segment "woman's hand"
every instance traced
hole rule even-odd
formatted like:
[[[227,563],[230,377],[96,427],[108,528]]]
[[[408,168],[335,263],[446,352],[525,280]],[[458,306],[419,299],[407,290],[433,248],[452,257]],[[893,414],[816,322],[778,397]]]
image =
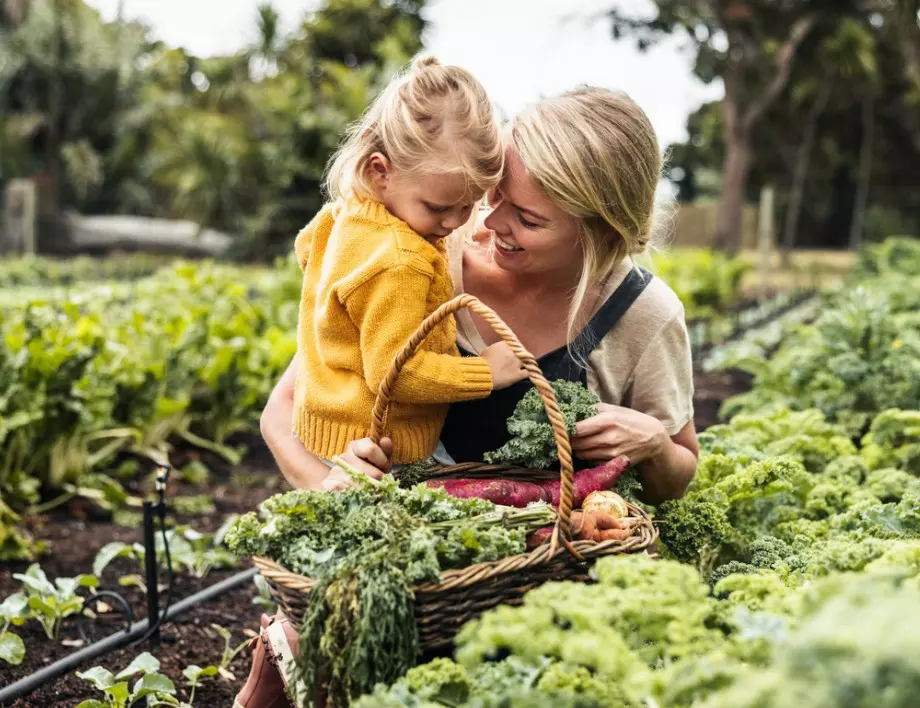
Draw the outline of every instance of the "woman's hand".
[[[347,451],[341,455],[346,462],[358,471],[374,479],[378,480],[391,469],[391,458],[393,450],[392,441],[388,438],[382,438],[378,446],[369,439],[365,438],[349,444]],[[339,491],[355,484],[347,473],[339,467],[334,467],[322,483],[320,488],[327,491]]]
[[[581,459],[592,462],[606,462],[622,455],[627,457],[633,465],[660,456],[670,441],[663,424],[655,418],[647,414],[625,407],[599,403],[597,415],[576,424],[576,434],[571,439],[573,452]]]
[[[656,504],[683,496],[696,471],[698,456],[698,446],[694,424],[690,420],[675,436],[669,436],[662,423],[652,416],[628,408],[600,403],[597,415],[578,423],[572,441],[573,452],[580,458],[587,461],[606,462],[624,454],[633,466],[637,464],[643,487],[641,497],[646,503]]]

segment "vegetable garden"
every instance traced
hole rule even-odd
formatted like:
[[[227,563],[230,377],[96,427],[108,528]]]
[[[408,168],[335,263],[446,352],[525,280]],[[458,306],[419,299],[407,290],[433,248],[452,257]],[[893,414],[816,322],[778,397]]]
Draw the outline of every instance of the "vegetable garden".
[[[681,294],[691,319],[707,322],[714,338],[698,347],[698,413],[719,398],[722,422],[699,417],[701,455],[698,473],[686,497],[654,508],[643,505],[635,474],[615,472],[616,492],[652,519],[660,539],[654,552],[600,557],[585,583],[559,579],[528,592],[519,606],[501,605],[464,624],[449,652],[423,657],[413,618],[413,587],[438,581],[439,573],[524,552],[558,507],[558,487],[534,482],[532,506],[457,498],[457,484],[365,483],[345,493],[287,492],[257,436],[261,406],[293,353],[300,271],[286,260],[266,269],[202,263],[104,265],[0,262],[0,563],[0,688],[125,627],[125,609],[102,589],[118,592],[136,617],[145,616],[148,578],[139,534],[141,502],[155,493],[157,468],[169,465],[166,526],[158,541],[164,592],[175,602],[249,567],[254,554],[319,580],[302,627],[305,645],[319,648],[299,662],[305,679],[328,670],[336,706],[659,706],[910,706],[920,690],[920,357],[920,241],[891,239],[866,249],[844,285],[811,297],[783,294],[738,317],[724,315],[739,299],[744,264],[710,253],[659,264],[658,270]],[[161,626],[162,641],[121,647],[4,705],[227,705],[249,672],[247,644],[261,612],[274,607],[263,580],[257,577]],[[495,453],[499,463],[514,455],[539,468],[553,464],[552,434],[532,400],[515,446]],[[564,415],[590,416],[591,402],[556,387]],[[606,530],[628,530],[630,516]],[[711,384],[726,377],[735,382],[723,390]]]

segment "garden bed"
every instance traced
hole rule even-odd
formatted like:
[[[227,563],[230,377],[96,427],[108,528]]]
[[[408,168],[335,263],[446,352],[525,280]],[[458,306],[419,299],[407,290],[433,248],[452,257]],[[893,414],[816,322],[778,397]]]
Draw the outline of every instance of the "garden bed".
[[[183,668],[191,664],[217,664],[225,642],[210,625],[217,624],[231,631],[235,645],[254,633],[262,609],[252,603],[258,592],[250,582],[206,603],[201,604],[162,627],[161,646],[125,647],[81,666],[81,672],[96,664],[115,670],[127,665],[140,651],[148,650],[162,662],[160,671],[180,685]],[[77,500],[47,514],[24,519],[34,536],[49,543],[49,552],[39,560],[49,578],[68,577],[90,571],[97,551],[112,540],[128,543],[140,540],[140,528],[116,524],[100,514],[91,504]],[[214,531],[228,515],[244,513],[285,486],[266,448],[250,440],[251,451],[246,462],[234,469],[208,458],[213,474],[208,493],[214,498],[215,512],[201,516],[169,514],[178,524],[187,524],[202,532]],[[47,640],[39,624],[31,622],[16,630],[28,648],[23,664],[13,667],[0,662],[0,686],[5,686],[79,649]],[[750,378],[737,372],[697,373],[695,402],[697,427],[701,429],[716,422],[718,408],[724,398],[746,389]],[[73,705],[95,693],[88,683],[69,674],[2,708],[27,708],[38,705]],[[195,705],[210,706],[227,705],[246,680],[249,669],[249,652],[242,651],[229,667],[234,678],[217,676],[197,691]],[[121,591],[138,619],[146,616],[145,596],[139,589],[118,587],[117,577],[140,570],[135,562],[119,558],[103,572],[101,589]],[[215,570],[203,578],[195,578],[186,573],[176,572],[173,603],[220,581],[249,566],[243,561],[235,569]],[[95,641],[123,627],[122,613],[115,608],[94,621],[86,621],[85,628],[89,639]],[[20,583],[11,574],[25,572],[28,562],[8,563],[0,577],[0,599],[18,590]],[[172,479],[167,498],[202,493],[202,489]],[[62,639],[71,642],[80,638],[75,621],[67,621],[62,631]],[[161,595],[161,610],[165,599],[165,591]],[[160,573],[161,583],[165,583],[165,573]]]

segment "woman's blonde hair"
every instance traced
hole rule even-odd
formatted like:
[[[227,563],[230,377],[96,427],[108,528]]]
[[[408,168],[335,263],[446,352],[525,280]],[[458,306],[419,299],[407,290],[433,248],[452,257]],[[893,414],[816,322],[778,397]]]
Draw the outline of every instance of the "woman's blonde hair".
[[[654,231],[655,196],[662,169],[662,158],[654,129],[644,112],[625,94],[602,88],[582,87],[532,105],[515,118],[512,125],[511,140],[526,169],[541,190],[562,209],[579,220],[584,267],[574,294],[568,320],[568,342],[572,341],[588,316],[583,311],[587,295],[592,285],[604,281],[625,256],[643,253],[649,245]]]
[[[455,66],[441,65],[435,57],[424,57],[416,60],[408,70],[394,78],[369,107],[362,118],[348,132],[345,140],[332,159],[326,178],[326,188],[331,199],[353,196],[363,199],[377,196],[367,176],[368,163],[374,152],[382,153],[397,170],[410,173],[463,174],[473,192],[484,193],[499,182],[504,164],[504,151],[500,131],[493,108],[483,87],[468,71]]]

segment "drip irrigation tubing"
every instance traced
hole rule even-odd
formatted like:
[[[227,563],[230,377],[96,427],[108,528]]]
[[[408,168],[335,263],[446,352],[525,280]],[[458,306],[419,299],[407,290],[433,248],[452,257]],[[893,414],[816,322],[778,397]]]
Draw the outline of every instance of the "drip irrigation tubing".
[[[67,656],[7,686],[0,689],[0,706],[30,693],[45,683],[54,680],[88,662],[145,636],[150,629],[150,617],[143,620]],[[253,578],[258,572],[256,568],[250,568],[221,581],[169,606],[160,616],[160,624],[171,620],[192,608],[239,586]]]

